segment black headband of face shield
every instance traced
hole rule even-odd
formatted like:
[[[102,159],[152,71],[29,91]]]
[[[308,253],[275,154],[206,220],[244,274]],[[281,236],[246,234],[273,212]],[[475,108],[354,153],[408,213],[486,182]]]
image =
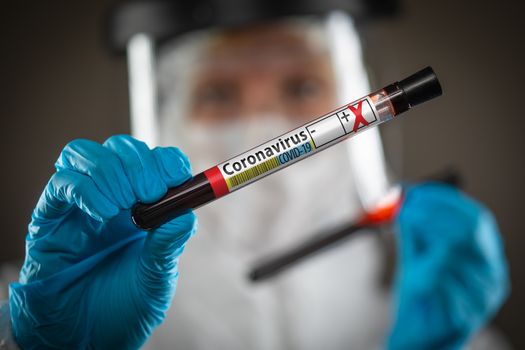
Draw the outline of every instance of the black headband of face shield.
[[[388,17],[398,14],[400,9],[399,0],[283,0],[279,1],[257,0],[167,0],[141,0],[122,2],[110,9],[105,25],[105,40],[108,47],[114,53],[124,53],[128,42],[135,34],[143,33],[148,35],[158,42],[195,30],[219,27],[240,27],[252,24],[261,23],[287,17],[313,15],[322,15],[335,10],[343,10],[359,21],[364,21],[380,17]]]

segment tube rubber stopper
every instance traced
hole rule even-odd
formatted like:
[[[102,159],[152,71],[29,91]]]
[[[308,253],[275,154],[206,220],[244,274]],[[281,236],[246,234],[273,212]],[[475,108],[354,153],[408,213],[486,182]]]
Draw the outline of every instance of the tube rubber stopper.
[[[431,67],[427,65],[427,67],[404,79],[398,82],[398,86],[404,91],[407,101],[411,107],[415,106],[439,96],[442,95],[442,88],[436,75]]]

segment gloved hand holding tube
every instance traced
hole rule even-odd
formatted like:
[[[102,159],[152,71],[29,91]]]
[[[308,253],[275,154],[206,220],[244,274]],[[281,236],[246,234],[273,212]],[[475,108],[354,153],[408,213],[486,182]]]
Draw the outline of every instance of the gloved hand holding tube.
[[[187,240],[195,233],[196,223],[194,214],[189,212],[147,234],[134,226],[130,219],[130,207],[138,201],[152,202],[164,195],[168,187],[177,186],[191,177],[190,165],[185,155],[176,148],[158,148],[151,150],[143,143],[128,136],[113,136],[102,145],[91,141],[83,140],[73,141],[64,148],[56,164],[57,170],[48,183],[33,213],[26,241],[27,255],[20,274],[20,282],[10,286],[10,308],[13,334],[19,346],[24,349],[52,348],[57,349],[138,349],[162,321],[171,302],[176,286],[178,257],[182,252]]]
[[[305,258],[349,237],[357,231],[387,224],[394,224],[398,258],[394,284],[392,319],[391,329],[386,341],[386,348],[393,350],[404,349],[459,349],[494,316],[509,295],[510,288],[508,268],[499,231],[492,212],[448,183],[427,182],[408,186],[403,194],[397,187],[373,210],[364,214],[358,222],[343,229],[306,242],[287,252],[263,263],[252,270],[250,278],[255,281],[264,280],[301,261]]]

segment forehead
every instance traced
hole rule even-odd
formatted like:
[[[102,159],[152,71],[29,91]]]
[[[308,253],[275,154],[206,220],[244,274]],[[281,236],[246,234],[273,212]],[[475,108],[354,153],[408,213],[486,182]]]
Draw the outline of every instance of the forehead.
[[[316,61],[327,56],[321,29],[318,25],[311,24],[283,23],[274,23],[272,24],[263,24],[240,29],[224,30],[213,37],[203,51],[200,61],[203,66],[213,70],[220,69],[238,69],[246,65],[266,65],[306,63]]]

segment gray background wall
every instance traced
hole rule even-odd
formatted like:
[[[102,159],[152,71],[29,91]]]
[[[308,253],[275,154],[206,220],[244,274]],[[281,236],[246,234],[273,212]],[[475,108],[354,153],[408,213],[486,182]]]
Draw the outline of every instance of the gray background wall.
[[[482,201],[495,212],[504,236],[512,273],[513,291],[511,298],[496,319],[496,323],[510,339],[516,348],[525,348],[525,336],[522,330],[525,308],[525,266],[522,251],[525,240],[524,208],[525,188],[525,170],[523,153],[525,149],[522,82],[525,78],[525,32],[523,25],[524,6],[518,1],[462,1],[452,0],[434,1],[406,0],[402,17],[367,26],[365,33],[366,53],[376,88],[430,63],[439,74],[445,89],[445,96],[419,110],[414,110],[410,116],[383,128],[387,146],[402,139],[401,148],[391,148],[392,166],[402,178],[415,179],[450,165],[456,166],[465,177],[467,191]],[[53,164],[64,144],[72,139],[81,137],[102,141],[112,134],[129,132],[126,69],[125,61],[105,54],[101,44],[101,19],[109,1],[20,1],[2,5],[0,13],[0,121],[0,156],[3,160],[0,175],[0,218],[2,225],[0,236],[0,262],[22,259],[24,252],[24,236],[31,211],[42,189],[53,170]]]

